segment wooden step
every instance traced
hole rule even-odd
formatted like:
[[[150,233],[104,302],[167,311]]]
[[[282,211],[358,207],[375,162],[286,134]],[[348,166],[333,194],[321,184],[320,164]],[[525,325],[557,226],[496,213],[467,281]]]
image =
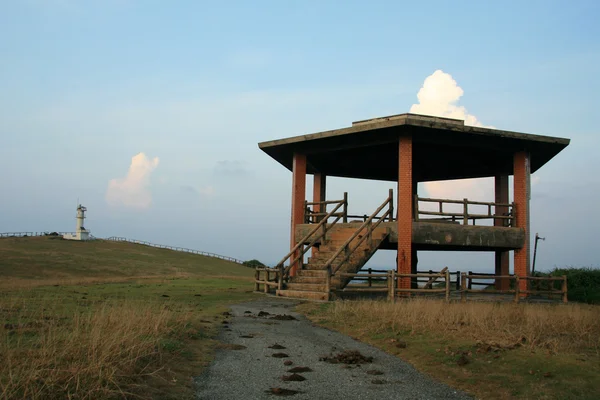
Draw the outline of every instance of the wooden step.
[[[326,288],[326,284],[322,281],[319,283],[303,283],[291,282],[286,284],[286,290],[302,291],[317,292],[325,292]]]
[[[299,290],[277,290],[276,293],[277,296],[293,298],[304,299],[316,300],[320,300],[329,301],[329,294],[324,292],[301,291]]]

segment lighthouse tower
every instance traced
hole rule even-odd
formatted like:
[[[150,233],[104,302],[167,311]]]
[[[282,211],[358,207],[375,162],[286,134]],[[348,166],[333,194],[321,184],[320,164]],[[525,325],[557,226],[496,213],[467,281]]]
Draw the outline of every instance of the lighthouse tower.
[[[63,239],[74,240],[89,240],[90,236],[90,231],[84,228],[85,213],[88,209],[80,204],[79,204],[77,208],[77,213],[76,220],[77,218],[76,227],[76,232],[73,234],[71,233],[63,235]]]

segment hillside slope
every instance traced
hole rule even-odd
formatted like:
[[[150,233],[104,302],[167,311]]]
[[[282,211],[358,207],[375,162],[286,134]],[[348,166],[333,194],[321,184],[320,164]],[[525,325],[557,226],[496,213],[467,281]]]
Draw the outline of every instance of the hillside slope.
[[[0,238],[0,277],[3,281],[8,278],[32,280],[93,278],[120,278],[144,276],[169,276],[176,275],[199,276],[229,276],[250,277],[255,272],[251,269],[228,261],[201,255],[180,252],[124,242],[116,242],[100,240],[86,242],[70,241],[52,237],[27,237],[23,238]]]

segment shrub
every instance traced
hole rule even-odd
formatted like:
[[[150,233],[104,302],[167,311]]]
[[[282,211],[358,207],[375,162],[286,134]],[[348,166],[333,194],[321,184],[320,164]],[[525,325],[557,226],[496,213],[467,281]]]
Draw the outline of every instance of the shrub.
[[[245,261],[244,260],[243,265],[250,268],[262,267],[266,267],[267,266],[258,260],[254,259],[251,260]]]
[[[556,268],[548,274],[552,276],[561,276],[566,275],[567,277],[568,297],[569,301],[576,301],[591,304],[600,304],[600,269],[596,269],[589,267],[582,267],[578,268],[572,267],[568,267],[564,268]]]

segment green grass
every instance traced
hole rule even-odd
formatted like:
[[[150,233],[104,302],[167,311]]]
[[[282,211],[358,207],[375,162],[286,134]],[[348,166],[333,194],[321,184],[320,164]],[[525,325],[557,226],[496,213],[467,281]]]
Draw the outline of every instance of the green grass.
[[[217,343],[213,338],[225,317],[221,314],[228,309],[228,305],[253,298],[252,269],[222,260],[132,244],[98,241],[83,243],[44,238],[0,239],[0,273],[3,288],[0,295],[0,357],[0,398],[62,399],[113,398],[129,397],[167,399],[193,398],[193,376],[197,376],[211,359]]]
[[[32,237],[28,238],[0,238],[0,278],[4,283],[9,279],[14,281],[23,280],[35,280],[42,281],[50,279],[68,280],[101,278],[106,279],[114,279],[147,276],[167,276],[172,275],[195,276],[218,276],[222,275],[244,277],[252,276],[253,270],[235,263],[211,257],[157,248],[124,242],[116,242],[100,240],[83,242],[64,240],[53,237]]]

